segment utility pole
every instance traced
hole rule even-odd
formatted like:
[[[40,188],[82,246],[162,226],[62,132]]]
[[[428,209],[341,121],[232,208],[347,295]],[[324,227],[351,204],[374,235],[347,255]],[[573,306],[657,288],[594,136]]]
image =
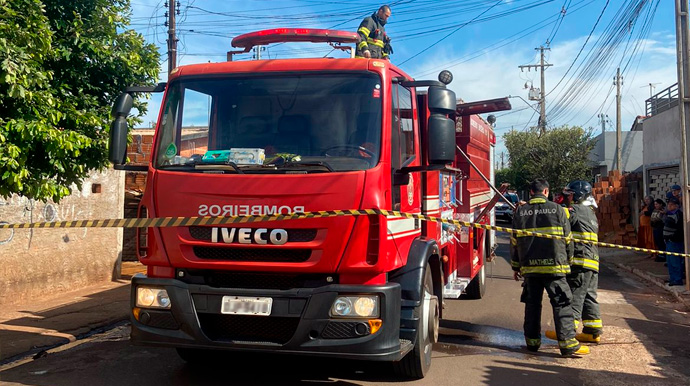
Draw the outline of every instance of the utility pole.
[[[168,34],[167,45],[168,49],[167,53],[168,59],[168,78],[170,78],[170,75],[177,66],[176,59],[177,61],[177,49],[176,26],[176,17],[175,19],[176,11],[176,6],[177,0],[168,0],[167,7],[168,5],[168,10],[167,15],[168,19],[167,23],[168,29]]]
[[[601,113],[597,116],[600,118],[600,122],[601,126],[602,135],[604,135],[606,130],[605,126],[606,120],[606,115],[602,113]]]
[[[504,156],[505,152],[502,151],[501,154],[501,169],[505,168],[504,167]]]
[[[621,87],[623,79],[620,74],[620,68],[617,68],[617,73],[614,79],[614,86],[615,84],[617,89],[616,100],[616,140],[617,138],[616,147],[616,168],[613,170],[620,170],[622,173],[623,169],[621,163],[622,136],[621,127]]]
[[[540,114],[539,123],[540,133],[545,134],[546,124],[545,99],[545,77],[544,70],[548,67],[552,66],[552,64],[545,64],[544,51],[546,50],[550,50],[550,48],[541,46],[534,49],[540,51],[540,64],[532,65],[520,65],[519,68],[523,71],[526,67],[530,72],[531,68],[540,69],[541,73],[541,85],[539,101],[540,101]]]
[[[687,138],[690,122],[690,54],[689,49],[690,29],[688,0],[676,0],[675,4],[676,8],[676,32],[677,54],[678,89],[681,142],[681,165],[682,193],[683,207],[687,213],[687,208],[690,208],[690,193],[688,177],[688,157]],[[684,224],[684,242],[686,254],[690,239],[690,223],[687,216],[683,216]],[[685,267],[686,289],[690,291],[690,258],[684,257],[685,261]]]

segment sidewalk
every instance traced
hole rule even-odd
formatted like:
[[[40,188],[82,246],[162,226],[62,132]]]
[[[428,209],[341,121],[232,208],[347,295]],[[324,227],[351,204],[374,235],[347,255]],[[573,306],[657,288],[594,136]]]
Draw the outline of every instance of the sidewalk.
[[[124,262],[122,268],[122,278],[118,281],[85,288],[75,291],[62,293],[46,298],[42,298],[34,304],[6,305],[0,309],[0,364],[29,355],[36,355],[51,348],[83,338],[114,324],[127,320],[129,313],[130,279],[136,273],[146,271],[142,264],[131,262]]]
[[[650,254],[624,250],[605,248],[600,248],[600,261],[605,264],[611,264],[619,268],[632,273],[662,288],[668,292],[687,307],[690,308],[690,291],[687,291],[685,286],[669,286],[664,283],[669,279],[668,270],[663,262],[656,262],[652,259],[648,258]]]

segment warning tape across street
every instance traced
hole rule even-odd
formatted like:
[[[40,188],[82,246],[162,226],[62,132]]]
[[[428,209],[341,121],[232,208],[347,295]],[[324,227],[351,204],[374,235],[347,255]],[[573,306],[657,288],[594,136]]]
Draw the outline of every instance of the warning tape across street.
[[[662,251],[651,249],[627,246],[541,233],[510,228],[428,216],[420,214],[408,213],[378,209],[366,209],[364,210],[339,210],[270,215],[225,216],[185,217],[140,218],[89,220],[24,223],[9,224],[5,223],[0,224],[0,229],[87,228],[128,228],[200,226],[237,224],[302,219],[324,218],[348,216],[377,215],[403,217],[428,221],[509,233],[519,236],[532,236],[551,239],[559,239],[609,248],[621,249],[639,252],[658,253],[675,256],[690,257],[690,254]]]

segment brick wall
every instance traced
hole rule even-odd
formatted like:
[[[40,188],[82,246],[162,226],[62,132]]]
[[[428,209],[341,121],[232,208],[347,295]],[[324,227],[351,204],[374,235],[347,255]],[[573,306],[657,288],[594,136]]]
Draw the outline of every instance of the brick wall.
[[[132,135],[132,143],[128,145],[127,154],[130,164],[149,164],[151,157],[154,131],[151,129],[140,129],[134,131]],[[208,149],[208,130],[205,128],[190,128],[183,128],[179,151],[182,156],[190,157],[193,154],[204,154]]]
[[[130,164],[146,164],[150,161],[150,157],[152,149],[153,139],[153,130],[135,130],[132,135],[132,143],[128,144],[127,155]]]
[[[637,245],[637,235],[634,224],[631,217],[633,203],[630,202],[631,193],[629,186],[633,185],[637,187],[640,180],[642,179],[640,174],[632,173],[622,175],[617,169],[608,173],[609,174],[593,184],[593,195],[598,205],[596,215],[599,222],[599,241],[608,242],[632,246]],[[637,193],[633,196],[637,198]]]
[[[123,234],[120,228],[64,228],[60,229],[30,229],[0,230],[0,304],[14,303],[56,292],[77,289],[85,286],[112,280],[118,276],[120,271],[120,257]],[[102,173],[96,173],[86,180],[81,191],[75,189],[73,194],[65,198],[58,204],[51,202],[38,202],[16,195],[6,199],[0,198],[0,221],[11,223],[93,219],[122,218],[124,202],[124,177],[121,171],[108,170]]]

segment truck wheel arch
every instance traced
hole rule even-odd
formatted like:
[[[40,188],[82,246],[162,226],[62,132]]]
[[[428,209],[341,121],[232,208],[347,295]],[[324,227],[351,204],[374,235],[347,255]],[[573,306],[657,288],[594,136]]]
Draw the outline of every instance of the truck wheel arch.
[[[389,281],[398,283],[401,287],[401,296],[403,305],[407,304],[414,307],[418,306],[423,298],[420,292],[421,284],[424,280],[424,274],[427,264],[431,267],[434,290],[434,295],[438,296],[439,300],[443,298],[443,275],[440,254],[440,250],[435,240],[423,238],[417,238],[413,242],[410,248],[406,265],[393,272],[389,276]],[[443,308],[444,307],[440,307],[441,317]]]

